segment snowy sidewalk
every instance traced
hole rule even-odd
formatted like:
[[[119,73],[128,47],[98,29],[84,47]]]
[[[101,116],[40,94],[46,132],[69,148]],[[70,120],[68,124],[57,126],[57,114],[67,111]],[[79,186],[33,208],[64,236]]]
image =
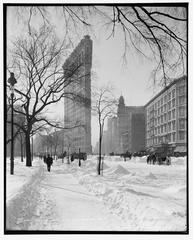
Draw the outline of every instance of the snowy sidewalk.
[[[122,222],[120,218],[110,213],[105,207],[102,202],[98,200],[95,196],[90,193],[81,185],[78,182],[72,175],[68,173],[68,165],[66,164],[60,165],[63,163],[59,162],[54,162],[51,172],[47,172],[46,167],[41,161],[40,164],[40,171],[38,171],[34,183],[29,185],[23,193],[19,200],[17,198],[17,203],[21,200],[22,209],[14,216],[15,220],[10,227],[13,229],[30,230],[59,230],[63,231],[72,230],[101,230],[101,231],[105,230],[109,231],[116,230],[125,230],[127,229]],[[16,226],[13,225],[14,222]]]

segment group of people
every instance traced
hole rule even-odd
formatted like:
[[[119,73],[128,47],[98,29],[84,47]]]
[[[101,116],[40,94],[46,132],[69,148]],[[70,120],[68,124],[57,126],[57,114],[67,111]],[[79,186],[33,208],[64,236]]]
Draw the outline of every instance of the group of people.
[[[52,163],[53,165],[53,160],[52,155],[51,157],[49,153],[46,158],[46,155],[44,155],[43,159],[44,157],[44,163],[47,164],[47,169],[50,173],[51,167]]]
[[[151,153],[147,156],[147,164],[153,164],[153,165],[157,163],[157,164],[161,165],[162,164],[171,165],[171,157],[169,155],[165,154],[158,154],[155,152]]]

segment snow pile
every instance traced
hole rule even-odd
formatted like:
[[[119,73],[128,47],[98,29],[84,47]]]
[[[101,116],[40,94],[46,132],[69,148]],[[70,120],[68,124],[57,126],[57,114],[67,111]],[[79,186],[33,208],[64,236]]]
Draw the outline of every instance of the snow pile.
[[[115,168],[114,173],[120,175],[124,175],[129,173],[125,168],[118,164],[116,170]]]
[[[42,174],[42,170],[39,165],[40,163],[38,159],[33,159],[33,167],[26,167],[25,162],[21,162],[19,158],[14,158],[14,175],[10,175],[8,171],[9,169],[9,163],[7,163],[7,169],[6,180],[7,186],[6,191],[7,189],[6,204],[6,225],[7,229],[28,229],[30,222],[30,217],[34,214],[34,210],[36,207],[36,200],[39,195],[38,189],[37,189],[36,185],[39,180],[37,176]]]
[[[17,194],[20,194],[20,192],[25,185],[29,183],[33,176],[36,175],[39,170],[39,160],[35,158],[33,161],[33,166],[31,167],[26,167],[26,163],[24,158],[24,162],[21,162],[20,158],[15,158],[14,161],[14,175],[10,175],[10,161],[7,157],[6,179],[6,184],[7,182],[6,191],[7,195],[6,196],[6,204],[9,205],[9,201],[13,199]]]
[[[67,222],[70,230],[73,226],[80,227],[80,220],[84,218],[85,222],[81,229],[87,227],[93,221],[91,225],[96,225],[96,215],[101,219],[104,214],[100,215],[94,214],[89,215],[94,211],[98,212],[104,207],[105,212],[105,224],[111,222],[112,216],[116,216],[115,225],[112,226],[114,230],[119,229],[121,222],[125,224],[124,230],[128,231],[186,231],[186,213],[187,209],[186,202],[186,165],[186,158],[173,158],[172,165],[151,165],[146,163],[145,157],[140,158],[138,157],[129,161],[119,160],[115,157],[108,157],[107,155],[103,161],[103,170],[101,170],[101,175],[97,175],[97,165],[98,161],[96,156],[88,158],[86,161],[81,161],[81,166],[79,166],[79,161],[75,160],[70,164],[63,163],[59,160],[55,161],[50,172],[46,172],[46,167],[42,162],[35,158],[33,162],[33,167],[27,168],[24,161],[22,164],[19,159],[15,159],[15,173],[13,176],[9,174],[9,160],[7,164],[7,226],[11,229],[32,229],[63,230],[67,229]],[[109,210],[111,214],[106,214]],[[88,217],[88,221],[83,217]]]
[[[153,179],[151,180],[156,179],[158,178],[153,174],[151,172],[147,175],[146,176],[147,179]]]
[[[100,198],[100,200],[104,201],[109,210],[123,219],[127,223],[128,231],[186,231],[186,185],[185,170],[183,166],[174,163],[171,166],[147,165],[146,161],[146,157],[138,157],[132,161],[122,162],[113,161],[111,156],[111,158],[105,160],[105,163],[108,167],[103,171],[101,176],[98,176],[96,171],[89,174],[86,168],[78,169],[75,174],[81,184],[85,186],[88,190]],[[95,166],[96,162],[90,159],[90,160]],[[185,161],[181,159],[180,161]]]
[[[184,157],[171,157],[171,164],[174,165],[179,165],[186,166],[187,164],[187,157],[186,156]]]

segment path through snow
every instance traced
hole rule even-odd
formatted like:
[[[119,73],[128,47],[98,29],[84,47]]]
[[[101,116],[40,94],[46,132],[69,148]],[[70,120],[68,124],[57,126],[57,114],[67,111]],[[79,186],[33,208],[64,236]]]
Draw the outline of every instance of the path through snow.
[[[76,179],[68,171],[68,166],[66,163],[62,169],[61,166],[61,162],[56,162],[55,161],[50,173],[46,171],[46,167],[40,160],[39,169],[28,185],[24,187],[22,194],[18,195],[18,197],[14,198],[12,202],[12,206],[19,206],[19,208],[14,208],[9,206],[7,210],[10,217],[8,218],[13,220],[11,221],[8,220],[7,225],[9,229],[32,230],[95,230],[107,231],[118,230],[122,231],[127,229],[123,221],[117,216],[110,213],[102,202],[88,191],[84,186],[80,185]]]

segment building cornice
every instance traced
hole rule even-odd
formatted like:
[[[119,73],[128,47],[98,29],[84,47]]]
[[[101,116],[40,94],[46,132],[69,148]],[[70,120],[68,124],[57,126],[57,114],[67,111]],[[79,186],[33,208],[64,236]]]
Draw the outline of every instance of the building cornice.
[[[163,93],[167,90],[172,86],[178,82],[183,80],[187,80],[187,76],[185,75],[181,77],[173,80],[169,85],[165,87],[159,92],[150,100],[146,103],[144,107],[146,108],[147,106],[157,98]]]

